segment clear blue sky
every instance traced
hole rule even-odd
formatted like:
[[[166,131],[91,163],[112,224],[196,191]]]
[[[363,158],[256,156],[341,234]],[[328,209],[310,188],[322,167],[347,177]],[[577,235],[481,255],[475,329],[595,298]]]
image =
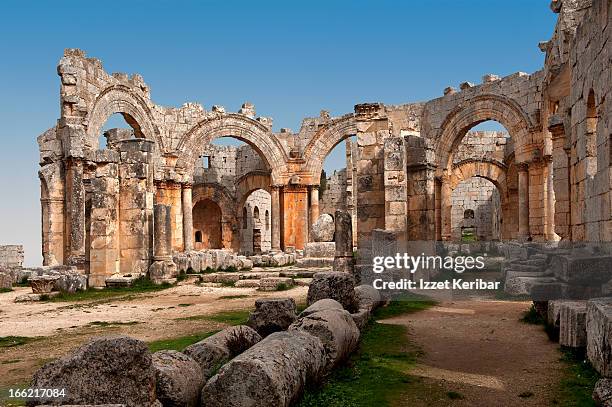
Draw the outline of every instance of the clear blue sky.
[[[548,9],[549,0],[515,0],[510,2],[493,0],[381,1],[215,1],[5,1],[0,4],[0,186],[3,196],[0,202],[0,244],[25,244],[27,264],[40,263],[40,225],[37,136],[56,122],[59,112],[59,82],[55,67],[65,48],[82,48],[90,55],[100,59],[108,72],[141,73],[151,89],[152,98],[157,104],[178,106],[187,101],[201,102],[208,109],[215,103],[235,112],[245,100],[255,103],[258,115],[274,117],[274,128],[287,127],[297,130],[303,116],[317,116],[322,108],[335,115],[351,112],[355,103],[379,101],[394,104],[431,99],[440,96],[445,87],[467,81],[479,83],[484,73],[507,75],[517,71],[534,72],[543,65],[543,57],[536,43],[550,38],[557,17]]]

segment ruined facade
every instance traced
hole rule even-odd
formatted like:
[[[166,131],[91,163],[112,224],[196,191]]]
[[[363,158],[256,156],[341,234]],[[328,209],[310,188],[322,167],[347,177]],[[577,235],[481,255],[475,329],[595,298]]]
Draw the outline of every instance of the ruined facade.
[[[451,240],[453,236],[453,191],[473,176],[490,181],[499,195],[500,240],[545,240],[612,241],[611,110],[612,99],[611,42],[612,3],[608,0],[555,0],[551,6],[559,18],[551,40],[539,44],[547,59],[542,70],[531,74],[518,73],[502,78],[486,74],[481,84],[462,83],[459,90],[448,87],[440,98],[426,102],[393,106],[380,103],[357,103],[354,112],[335,118],[323,110],[319,117],[304,119],[297,134],[285,129],[274,133],[271,118],[256,116],[255,107],[246,102],[235,114],[218,105],[209,110],[191,102],[177,108],[159,106],[150,101],[149,88],[140,75],[108,74],[98,59],[86,57],[84,51],[69,49],[59,63],[61,115],[56,125],[39,137],[44,263],[74,265],[90,276],[90,283],[96,285],[113,272],[146,272],[151,263],[155,244],[153,203],[170,206],[168,221],[172,251],[197,250],[194,227],[207,236],[208,243],[241,251],[239,238],[242,198],[259,189],[269,193],[270,250],[301,249],[309,239],[309,229],[320,213],[319,182],[324,159],[334,146],[354,135],[357,141],[347,171],[347,202],[355,204],[356,246],[376,228],[399,232],[414,240]],[[233,181],[221,179],[212,186],[203,181],[201,163],[215,138],[230,136],[246,142],[259,158],[238,171],[233,180],[234,195],[221,191]],[[504,143],[477,154],[465,155],[461,148],[471,127],[488,120],[498,121],[509,131]],[[119,112],[132,127],[133,132],[109,132],[106,149],[98,150],[98,136],[108,117]],[[204,228],[210,221],[193,215],[200,202],[214,202],[221,210],[209,219],[221,219],[215,231]]]

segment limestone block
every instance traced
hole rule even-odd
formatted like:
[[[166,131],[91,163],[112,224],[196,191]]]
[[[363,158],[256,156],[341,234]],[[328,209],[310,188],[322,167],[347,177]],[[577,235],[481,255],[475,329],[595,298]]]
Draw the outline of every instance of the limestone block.
[[[259,290],[264,291],[277,291],[280,287],[284,286],[285,288],[289,288],[293,287],[294,283],[292,278],[286,277],[267,277],[260,280]]]
[[[172,283],[176,282],[176,278],[178,274],[178,270],[176,264],[171,260],[165,260],[163,261],[155,261],[149,268],[149,278],[156,284],[168,283]]]
[[[371,312],[367,309],[361,309],[356,312],[357,313],[352,313],[351,316],[355,324],[359,330],[360,331],[364,330],[363,329],[367,324],[370,318],[371,314]]]
[[[296,402],[307,384],[314,384],[321,376],[325,362],[325,352],[322,342],[317,337],[303,331],[275,332],[245,352],[236,357],[220,369],[218,374],[211,378],[202,390],[202,405],[209,407],[243,407],[288,407]]]
[[[380,305],[381,301],[381,297],[380,292],[370,285],[363,284],[358,286],[354,289],[358,304],[359,304],[359,309],[365,309],[371,312]]]
[[[305,244],[304,251],[304,257],[325,258],[333,258],[335,255],[336,247],[335,242],[331,241],[329,242],[310,242]]]
[[[315,274],[312,282],[309,288],[307,296],[307,304],[311,305],[319,300],[329,298],[338,301],[344,308],[350,312],[354,312],[359,309],[354,289],[355,285],[353,276],[349,274],[340,272],[324,272]]]
[[[260,341],[261,337],[256,331],[249,327],[244,325],[240,325],[227,328],[213,335],[187,347],[183,353],[192,358],[200,365],[205,379],[209,378],[219,366],[248,349]]]
[[[582,257],[570,255],[568,256],[553,256],[551,268],[555,271],[555,276],[562,281],[573,284],[594,286],[603,284],[612,279],[612,256],[600,256]]]
[[[593,390],[592,397],[595,402],[597,406],[604,407],[612,407],[612,379],[604,378],[598,380]]]
[[[62,400],[62,404],[90,404],[121,403],[131,407],[147,407],[156,405],[155,380],[155,371],[153,367],[151,354],[144,342],[124,336],[97,337],[68,355],[45,365],[34,374],[31,384],[32,388],[66,388],[68,394]],[[56,399],[41,399],[28,401],[28,405],[33,406],[46,403],[55,404]]]
[[[189,356],[174,350],[165,350],[154,353],[151,357],[156,376],[156,389],[157,399],[165,406],[174,406],[195,407],[199,405],[201,390],[205,383],[205,379],[202,370],[197,362]]]
[[[319,216],[312,226],[312,239],[316,242],[332,242],[334,239],[334,232],[335,228],[334,223],[334,219],[328,214],[324,213]]]
[[[255,305],[255,309],[252,313],[251,311],[247,325],[256,330],[263,338],[274,332],[285,330],[297,319],[296,308],[296,304],[294,298],[264,298],[256,300]]]
[[[599,298],[590,300],[587,303],[586,329],[587,331],[587,355],[594,368],[604,377],[612,377],[612,298]]]
[[[12,276],[8,273],[0,272],[0,289],[10,289],[12,288],[13,280]]]
[[[322,341],[325,351],[326,358],[325,367],[328,372],[339,363],[347,358],[357,347],[360,333],[350,313],[345,310],[330,309],[316,312],[300,318],[289,327],[289,331],[298,330],[310,333],[312,335],[317,337]]]
[[[326,299],[322,299],[315,302],[309,306],[300,313],[299,318],[302,318],[314,313],[321,311],[328,310],[340,310],[344,309],[342,305],[337,301],[333,299],[327,298]]]
[[[563,301],[559,308],[559,341],[560,345],[575,348],[586,347],[587,343],[586,332],[586,314],[587,310],[586,305],[586,301]]]
[[[327,267],[331,268],[334,263],[334,258],[304,257],[296,261],[296,265],[300,267],[311,268],[323,268]]]

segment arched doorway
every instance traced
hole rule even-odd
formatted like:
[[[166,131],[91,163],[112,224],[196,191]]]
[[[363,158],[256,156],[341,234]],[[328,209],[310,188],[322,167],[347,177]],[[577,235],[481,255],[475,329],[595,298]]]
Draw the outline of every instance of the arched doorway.
[[[221,209],[218,204],[209,199],[205,199],[196,203],[193,209],[194,243],[195,250],[210,249],[222,249],[222,222],[221,224],[222,214]]]
[[[246,254],[257,254],[271,250],[271,230],[269,222],[269,214],[271,210],[271,197],[270,193],[262,189],[258,189],[249,193],[244,202],[242,209],[242,225],[240,241],[240,252]]]
[[[457,184],[451,195],[451,240],[459,242],[486,241],[496,241],[501,239],[501,202],[500,193],[497,188],[492,182],[480,177],[471,177]]]

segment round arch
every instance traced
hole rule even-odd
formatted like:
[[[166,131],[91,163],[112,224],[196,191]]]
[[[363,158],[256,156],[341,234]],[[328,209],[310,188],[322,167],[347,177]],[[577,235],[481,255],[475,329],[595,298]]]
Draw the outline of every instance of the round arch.
[[[236,195],[238,204],[237,208],[239,209],[243,207],[246,200],[251,193],[256,190],[261,189],[271,194],[271,178],[269,172],[259,171],[252,171],[238,178],[235,183],[236,189]]]
[[[116,85],[108,88],[101,92],[94,103],[93,107],[86,118],[87,122],[87,135],[92,140],[97,140],[102,127],[111,116],[118,113],[122,115],[126,121],[134,130],[136,136],[149,139],[155,141],[158,150],[163,151],[164,148],[159,130],[145,100],[125,86],[120,85]]]
[[[306,163],[305,168],[306,172],[311,174],[313,183],[318,184],[324,161],[327,156],[332,149],[341,142],[350,137],[354,136],[358,133],[354,115],[350,114],[338,119],[328,124],[317,131],[309,141],[304,150],[303,156]]]
[[[238,229],[237,219],[235,209],[235,202],[231,195],[227,189],[217,184],[211,183],[200,184],[194,185],[192,192],[192,210],[199,202],[208,200],[218,205],[221,210],[222,236],[222,244],[223,248],[229,248],[236,249],[237,239],[233,232]]]
[[[438,175],[450,170],[453,153],[469,130],[480,123],[490,120],[497,121],[507,129],[515,145],[515,154],[518,162],[527,161],[531,158],[527,156],[530,150],[529,146],[534,142],[530,130],[533,127],[529,118],[516,101],[500,95],[484,94],[467,100],[460,104],[446,117],[441,126],[437,140],[436,153],[438,168]]]
[[[286,171],[287,156],[280,141],[274,136],[269,128],[257,121],[240,114],[223,114],[203,120],[197,124],[184,135],[179,142],[177,149],[179,156],[176,165],[177,169],[183,169],[188,173],[193,172],[195,162],[202,153],[205,147],[211,143],[214,139],[222,137],[232,137],[247,143],[258,152],[271,171],[272,180],[276,183],[281,181],[282,176]]]

